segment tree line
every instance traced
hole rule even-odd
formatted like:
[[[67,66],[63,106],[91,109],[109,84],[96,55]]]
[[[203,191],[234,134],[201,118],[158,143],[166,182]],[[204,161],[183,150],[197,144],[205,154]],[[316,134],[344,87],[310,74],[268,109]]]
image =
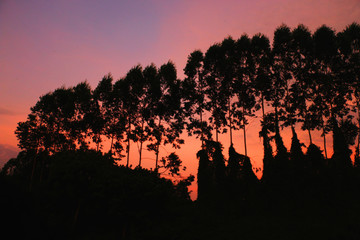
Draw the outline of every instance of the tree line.
[[[159,168],[159,154],[161,145],[170,144],[177,150],[185,142],[181,137],[183,132],[187,132],[189,136],[196,136],[201,141],[202,151],[219,148],[219,134],[228,134],[233,152],[233,131],[242,130],[245,153],[243,159],[247,158],[247,138],[246,127],[251,119],[260,116],[262,128],[259,133],[263,141],[264,155],[263,180],[284,171],[288,159],[300,166],[303,154],[295,127],[299,126],[308,133],[311,148],[319,148],[313,145],[312,134],[313,130],[321,130],[324,143],[323,148],[324,160],[329,158],[326,146],[326,134],[333,133],[333,161],[339,167],[352,165],[350,145],[354,145],[357,137],[355,159],[355,165],[360,165],[360,63],[360,24],[353,23],[337,34],[331,27],[323,25],[313,33],[304,25],[298,25],[294,30],[283,24],[275,30],[272,46],[268,37],[260,33],[250,37],[244,33],[239,39],[225,38],[222,42],[211,45],[205,53],[197,49],[189,55],[184,69],[185,79],[178,79],[175,65],[171,61],[158,67],[152,64],[144,68],[138,64],[127,72],[126,76],[115,81],[110,74],[104,76],[95,89],[91,89],[88,83],[84,82],[69,88],[62,87],[40,97],[39,101],[33,106],[27,120],[19,123],[15,133],[19,141],[19,147],[26,152],[52,154],[68,150],[91,149],[108,152],[119,159],[126,157],[126,166],[129,166],[131,142],[137,143],[139,156],[138,167],[142,165],[142,153],[144,146],[155,155],[155,169]],[[291,149],[287,151],[281,136],[281,130],[285,127],[290,127],[293,133]],[[109,150],[103,147],[106,141],[110,142]],[[276,147],[276,152],[271,148],[273,139]],[[228,165],[232,164],[229,157]]]

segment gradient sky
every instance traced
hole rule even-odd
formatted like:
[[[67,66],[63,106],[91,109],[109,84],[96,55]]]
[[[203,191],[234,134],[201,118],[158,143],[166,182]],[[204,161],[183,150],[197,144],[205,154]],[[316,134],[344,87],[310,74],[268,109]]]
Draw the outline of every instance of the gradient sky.
[[[73,86],[86,79],[94,89],[104,75],[111,72],[115,79],[122,77],[133,66],[139,64],[145,66],[153,62],[158,66],[171,60],[176,64],[179,78],[184,78],[183,70],[189,53],[196,49],[206,50],[212,44],[221,40],[230,35],[235,39],[246,33],[250,36],[260,32],[272,39],[274,30],[283,23],[293,28],[302,23],[314,31],[324,23],[339,32],[354,21],[360,23],[360,0],[308,0],[304,1],[286,0],[249,0],[227,1],[196,0],[188,1],[183,0],[125,1],[64,0],[60,1],[38,0],[0,0],[0,147],[1,155],[13,156],[17,142],[14,132],[17,122],[25,120],[31,106],[35,104],[40,96],[61,86]],[[261,166],[262,146],[258,134],[258,122],[254,119],[249,126],[249,154],[255,165]],[[196,174],[197,162],[195,155],[200,146],[196,139],[188,139],[181,153],[182,159],[188,167],[187,173]],[[228,139],[225,135],[223,139],[225,150],[223,154],[227,155]],[[152,166],[154,157],[150,152],[147,157]],[[285,142],[289,142],[291,136],[284,132]],[[240,141],[242,137],[239,131],[234,137]],[[166,147],[163,152],[171,152],[172,148]],[[239,144],[237,148],[241,152],[244,148]],[[0,164],[2,166],[5,157],[2,157]],[[308,139],[304,137],[303,141],[307,144]],[[131,156],[137,157],[136,152]]]

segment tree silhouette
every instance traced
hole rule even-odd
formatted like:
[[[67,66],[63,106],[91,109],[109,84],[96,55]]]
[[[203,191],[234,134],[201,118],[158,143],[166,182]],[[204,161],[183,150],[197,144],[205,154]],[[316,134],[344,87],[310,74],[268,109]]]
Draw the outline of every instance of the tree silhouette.
[[[125,111],[125,116],[127,119],[127,135],[126,139],[127,143],[127,161],[126,166],[129,167],[130,155],[130,141],[135,139],[134,132],[132,129],[132,126],[136,127],[139,123],[139,110],[143,94],[145,90],[144,87],[144,79],[141,65],[137,66],[132,68],[127,74],[123,82],[124,83],[123,88],[121,99],[123,103],[123,107]]]
[[[360,130],[360,84],[360,68],[359,64],[360,60],[360,43],[360,25],[356,23],[352,23],[352,24],[348,26],[341,32],[337,36],[339,44],[339,49],[342,57],[343,69],[345,69],[342,74],[342,78],[352,85],[351,86],[353,92],[355,108],[354,111],[357,111],[358,119],[358,126]],[[357,142],[355,159],[359,162],[360,156],[360,134],[358,134],[358,142]]]
[[[198,192],[197,199],[200,201],[205,201],[209,199],[210,197],[213,186],[212,185],[212,174],[213,170],[212,167],[212,163],[210,162],[209,155],[205,144],[201,150],[197,152],[197,157],[199,160],[199,165],[197,174]]]
[[[254,62],[252,58],[251,51],[251,41],[247,35],[242,35],[236,43],[236,54],[235,59],[236,63],[235,70],[235,80],[233,84],[233,89],[235,94],[237,98],[233,104],[234,114],[234,124],[238,125],[239,127],[243,128],[245,156],[247,156],[246,131],[246,125],[248,124],[247,117],[253,117],[256,109],[254,109],[256,104],[254,84],[253,80],[254,74]]]
[[[152,79],[150,84],[151,110],[153,118],[149,125],[153,128],[152,132],[155,142],[148,144],[148,149],[155,152],[156,159],[155,160],[155,169],[159,168],[158,167],[160,145],[163,143],[166,144],[171,143],[175,148],[179,148],[179,145],[183,143],[183,139],[179,138],[184,126],[182,108],[181,83],[177,78],[177,74],[175,66],[170,60],[167,64],[163,64],[158,71],[158,77]]]
[[[202,147],[204,147],[204,140],[211,138],[211,130],[208,125],[206,120],[204,118],[204,113],[207,103],[205,92],[206,92],[206,84],[204,78],[204,58],[203,53],[199,50],[195,50],[197,51],[192,52],[188,57],[187,63],[184,69],[184,72],[187,77],[184,79],[182,88],[184,105],[184,110],[186,114],[188,119],[188,123],[187,130],[190,135],[195,134],[199,136],[202,143]],[[195,119],[194,115],[198,115],[199,119]]]
[[[273,153],[272,147],[270,143],[271,138],[270,140],[269,134],[273,127],[269,122],[269,118],[266,114],[261,122],[262,129],[259,133],[259,137],[263,138],[263,148],[264,152],[263,163],[263,173],[262,180],[263,182],[267,182],[272,181],[272,180],[276,174],[277,166],[274,158]]]
[[[332,67],[336,53],[336,49],[335,34],[333,30],[326,26],[323,26],[316,30],[313,36],[315,49],[315,62],[314,64],[316,68],[315,77],[316,84],[313,88],[313,103],[316,107],[313,108],[320,117],[321,122],[319,127],[322,128],[322,132],[324,143],[325,156],[327,159],[326,140],[326,135],[328,131],[326,127],[326,117],[335,118],[333,106],[334,100],[333,100],[336,95],[334,83],[334,72]]]
[[[227,110],[226,102],[228,102],[228,97],[226,93],[224,94],[221,92],[224,79],[221,66],[223,57],[222,49],[220,44],[213,44],[207,51],[204,59],[205,79],[207,87],[206,94],[209,100],[207,106],[207,110],[212,114],[209,118],[210,123],[214,126],[215,130],[215,141],[218,142],[218,135],[222,127],[226,125],[226,108]]]
[[[298,177],[300,178],[304,176],[305,172],[306,166],[307,165],[305,161],[306,161],[305,156],[302,150],[302,146],[305,144],[300,143],[300,142],[295,131],[294,127],[292,127],[292,139],[290,151],[290,158],[293,164],[294,169],[294,174]]]
[[[292,76],[290,67],[291,67],[292,52],[291,51],[292,39],[292,35],[289,27],[282,25],[275,30],[274,35],[273,47],[272,52],[274,60],[272,67],[274,76],[273,79],[273,87],[272,104],[274,108],[275,114],[275,125],[276,129],[279,129],[280,122],[278,121],[283,120],[285,126],[294,126],[295,120],[295,113],[293,108],[290,103],[290,89]],[[287,116],[283,116],[287,113]]]
[[[333,132],[333,146],[334,152],[332,158],[333,163],[338,171],[341,171],[345,169],[349,169],[352,165],[351,156],[351,151],[349,148],[350,145],[354,145],[358,130],[356,125],[352,123],[353,122],[349,119],[345,120],[341,120],[339,124],[337,122],[333,122],[334,126],[332,126]]]
[[[303,130],[307,130],[308,132],[310,144],[312,143],[311,131],[315,129],[315,119],[313,119],[309,107],[311,103],[311,95],[309,90],[312,83],[313,69],[312,67],[313,63],[313,43],[311,33],[304,25],[300,25],[292,31],[292,37],[293,41],[290,50],[292,54],[291,63],[291,68],[292,74],[295,80],[290,89],[290,102],[292,107],[300,118],[295,120],[303,122],[302,127]]]
[[[19,148],[26,150],[33,150],[36,152],[45,151],[51,154],[60,151],[74,149],[76,148],[76,140],[83,141],[82,137],[80,135],[76,136],[80,131],[72,126],[72,120],[75,119],[75,102],[73,89],[59,88],[53,92],[46,94],[39,99],[35,106],[31,108],[31,111],[26,122],[20,122],[15,133],[19,140]]]
[[[272,88],[271,73],[271,63],[270,44],[269,39],[265,36],[261,34],[258,34],[253,36],[251,40],[251,49],[253,61],[254,61],[253,78],[255,93],[258,98],[257,102],[262,112],[263,119],[265,115],[265,101],[270,101],[271,96],[272,92],[271,93]]]
[[[227,168],[226,176],[228,181],[227,181],[230,197],[239,197],[243,199],[248,197],[249,193],[255,191],[258,180],[252,169],[252,165],[249,157],[237,153],[232,145],[231,145],[229,149],[229,158]]]
[[[221,58],[219,63],[220,79],[220,91],[221,93],[219,97],[221,97],[220,101],[223,107],[223,114],[227,112],[228,114],[227,120],[227,124],[229,128],[230,142],[230,146],[233,142],[233,137],[232,130],[235,129],[233,122],[234,108],[232,104],[232,100],[235,94],[234,91],[234,83],[236,72],[236,63],[237,65],[236,58],[236,42],[230,36],[222,41],[220,49],[221,53]]]
[[[288,115],[285,119],[285,126],[288,125],[293,126],[295,121],[294,118],[294,114],[292,106],[290,104],[290,89],[289,91],[290,79],[292,78],[290,70],[291,62],[291,52],[290,50],[292,38],[290,29],[287,26],[283,25],[276,29],[274,35],[273,48],[272,50],[274,61],[272,65],[274,75],[273,80],[272,88],[273,92],[271,98],[272,105],[274,109],[274,117],[275,137],[275,141],[277,149],[277,153],[275,157],[281,166],[287,165],[288,156],[287,151],[280,134],[280,119],[287,111]]]
[[[117,121],[120,120],[115,117],[116,111],[114,99],[115,96],[113,90],[113,77],[109,74],[104,76],[95,89],[93,94],[95,100],[99,106],[99,110],[100,114],[99,118],[100,120],[100,126],[99,137],[96,137],[99,139],[97,143],[99,144],[101,140],[101,134],[105,134],[105,135],[110,141],[110,147],[109,152],[112,153],[114,138],[117,132],[116,128],[118,125]],[[96,147],[99,149],[99,146]]]
[[[142,157],[143,143],[151,138],[151,128],[150,123],[153,119],[153,115],[151,110],[152,106],[151,91],[151,85],[155,80],[158,76],[158,72],[156,66],[152,64],[148,66],[143,70],[143,87],[142,91],[138,92],[139,106],[138,115],[139,113],[139,124],[137,124],[134,131],[135,131],[134,137],[140,142],[140,146],[138,147],[139,157],[139,162],[138,166],[141,167]]]
[[[226,179],[226,174],[225,159],[222,153],[222,147],[221,143],[210,140],[207,140],[203,149],[198,152],[197,156],[199,160],[198,179],[198,199],[201,201],[207,201],[220,198],[225,195]]]
[[[95,144],[98,140],[92,130],[95,129],[96,134],[99,130],[99,122],[101,125],[101,119],[96,118],[99,116],[98,111],[98,107],[97,103],[94,99],[92,90],[89,84],[85,82],[81,82],[73,88],[74,92],[75,112],[71,125],[70,129],[72,137],[76,140],[81,149],[89,149],[90,147],[91,140],[96,139]]]
[[[236,152],[233,146],[234,145],[230,145],[229,150],[229,157],[227,167],[227,172],[228,178],[230,182],[231,188],[235,188],[237,185],[237,180],[239,173],[241,169],[241,163],[242,165],[241,159],[241,155]]]
[[[261,109],[262,115],[262,128],[259,134],[259,136],[263,138],[264,153],[263,166],[263,179],[270,179],[273,174],[273,168],[274,160],[272,150],[270,143],[269,132],[269,124],[266,118],[265,111],[265,105],[266,101],[270,101],[272,94],[272,84],[271,65],[272,61],[271,56],[269,39],[265,36],[260,34],[256,34],[251,40],[251,46],[252,58],[254,62],[253,76],[252,80],[254,84],[255,95],[257,96],[257,106]]]

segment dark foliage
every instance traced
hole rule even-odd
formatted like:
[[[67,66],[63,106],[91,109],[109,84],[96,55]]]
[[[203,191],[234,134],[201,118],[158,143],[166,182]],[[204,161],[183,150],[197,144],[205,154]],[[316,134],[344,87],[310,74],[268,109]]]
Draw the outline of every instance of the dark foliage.
[[[62,152],[45,158],[48,165],[38,174],[42,174],[42,179],[35,182],[30,193],[28,189],[28,179],[31,166],[24,166],[14,171],[9,171],[9,167],[2,169],[1,182],[4,186],[5,193],[12,193],[1,197],[2,204],[6,204],[9,209],[17,209],[18,201],[22,201],[21,208],[13,213],[6,211],[8,215],[16,214],[9,219],[25,219],[17,224],[18,232],[27,236],[51,239],[55,239],[74,237],[77,233],[98,234],[105,229],[111,229],[123,236],[138,234],[146,230],[154,222],[159,222],[169,214],[171,214],[175,205],[185,205],[190,199],[187,188],[194,179],[191,176],[175,185],[169,180],[162,178],[155,172],[140,168],[132,169],[120,166],[114,165],[114,159],[109,155],[103,155],[96,151],[78,151]],[[19,162],[28,157],[20,154],[17,160],[13,158],[12,162]]]

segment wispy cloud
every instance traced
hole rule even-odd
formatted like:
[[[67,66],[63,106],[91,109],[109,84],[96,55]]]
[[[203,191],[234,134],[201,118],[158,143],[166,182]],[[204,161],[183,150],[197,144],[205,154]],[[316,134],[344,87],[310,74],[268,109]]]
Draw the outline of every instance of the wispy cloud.
[[[14,111],[1,107],[0,108],[0,115],[4,115],[11,116],[17,115],[18,114]]]

